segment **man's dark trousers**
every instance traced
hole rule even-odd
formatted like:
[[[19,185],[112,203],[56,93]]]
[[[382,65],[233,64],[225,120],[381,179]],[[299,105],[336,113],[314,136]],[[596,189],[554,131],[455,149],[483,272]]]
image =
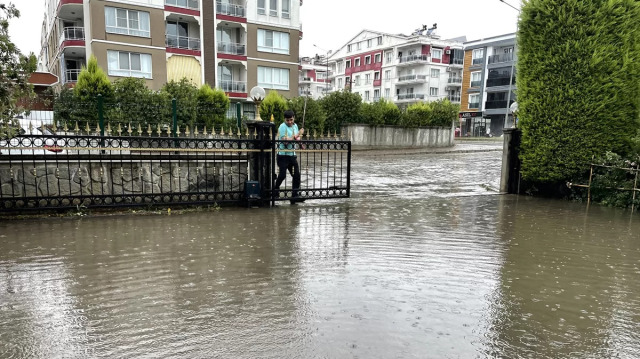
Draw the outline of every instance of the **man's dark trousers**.
[[[298,197],[298,190],[300,187],[301,177],[300,172],[299,165],[297,161],[297,156],[293,155],[277,155],[277,164],[279,168],[279,173],[275,184],[276,194],[277,194],[280,186],[285,179],[287,170],[290,166],[293,170],[292,175],[293,179],[292,188],[292,197]]]

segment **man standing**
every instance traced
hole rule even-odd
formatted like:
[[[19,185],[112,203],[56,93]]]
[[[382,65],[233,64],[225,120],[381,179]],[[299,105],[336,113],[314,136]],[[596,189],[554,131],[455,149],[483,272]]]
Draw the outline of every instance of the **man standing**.
[[[276,198],[279,194],[279,188],[286,177],[286,173],[289,168],[293,179],[292,188],[292,194],[291,205],[305,200],[298,198],[298,191],[300,187],[301,178],[299,166],[293,143],[280,143],[277,155],[277,164],[279,169],[279,173],[275,185],[275,192]],[[285,122],[279,126],[278,131],[277,140],[282,141],[287,140],[291,141],[295,140],[299,140],[304,132],[304,129],[298,130],[298,126],[295,124],[294,111],[288,110],[284,112]]]

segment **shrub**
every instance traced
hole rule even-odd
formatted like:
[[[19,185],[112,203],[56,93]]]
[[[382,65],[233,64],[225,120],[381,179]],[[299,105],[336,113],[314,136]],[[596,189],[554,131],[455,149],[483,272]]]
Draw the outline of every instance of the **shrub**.
[[[272,115],[273,115],[275,124],[278,124],[284,121],[284,111],[287,110],[287,101],[275,90],[270,90],[269,92],[261,104],[260,109],[260,116],[262,120],[266,121],[270,121]]]
[[[320,103],[312,98],[306,97],[297,97],[287,101],[289,110],[293,110],[296,116],[296,122],[300,128],[305,127],[305,132],[309,135],[313,135],[315,130],[317,134],[324,133],[326,115],[323,109],[320,105]],[[306,111],[305,108],[305,101],[306,103]]]
[[[225,92],[219,89],[213,89],[207,84],[203,84],[197,92],[197,115],[198,123],[207,127],[207,128],[218,127],[228,127],[232,121],[227,121],[226,114],[231,102]]]
[[[344,124],[361,122],[360,113],[360,107],[362,100],[359,94],[343,91],[336,91],[324,97],[319,101],[327,116],[325,127],[325,129],[334,132],[340,132],[340,127]]]
[[[161,92],[165,94],[169,100],[176,99],[176,105],[177,109],[176,113],[177,117],[177,124],[180,126],[188,126],[193,127],[196,120],[196,113],[195,109],[197,104],[197,96],[198,90],[196,86],[192,84],[192,82],[186,78],[183,78],[179,81],[173,80],[167,83],[162,87]]]
[[[416,127],[425,126],[432,121],[433,109],[431,103],[421,103],[423,102],[410,105],[407,109],[403,121],[403,125],[406,127],[414,128]]]

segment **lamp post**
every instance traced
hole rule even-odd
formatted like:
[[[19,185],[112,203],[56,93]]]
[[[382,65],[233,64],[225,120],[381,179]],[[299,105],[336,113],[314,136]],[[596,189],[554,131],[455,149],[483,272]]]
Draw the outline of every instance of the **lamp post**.
[[[265,97],[265,91],[262,87],[258,86],[254,86],[250,91],[250,96],[254,102],[255,102],[257,107],[257,111],[255,120],[258,121],[262,121],[261,117],[260,116],[260,106]]]
[[[514,67],[516,59],[515,53],[517,40],[517,34],[519,27],[519,22],[517,18],[516,25],[516,37],[514,37],[514,44],[512,54],[510,76],[509,87],[506,106],[505,107],[505,126],[508,118],[510,107],[511,94],[513,90],[512,87],[513,85]],[[518,15],[520,15],[520,9],[519,9],[508,3],[503,0],[498,0],[502,3],[510,7],[518,12]],[[516,128],[515,117],[514,115],[513,121],[513,125],[512,127]]]
[[[328,57],[330,52],[320,47],[315,44],[313,44],[313,46],[326,53],[325,59],[326,71],[325,80],[325,95],[329,87],[328,78],[329,72]]]

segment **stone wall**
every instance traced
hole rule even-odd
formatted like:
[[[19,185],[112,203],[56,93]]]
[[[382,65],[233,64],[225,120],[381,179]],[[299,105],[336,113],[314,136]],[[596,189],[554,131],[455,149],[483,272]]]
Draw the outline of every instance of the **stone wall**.
[[[173,163],[142,162],[132,163],[107,162],[101,163],[83,162],[57,165],[53,163],[26,163],[19,165],[0,164],[0,197],[48,197],[86,195],[158,194],[188,192],[204,192],[243,191],[247,175],[247,162],[194,162],[182,161]]]
[[[348,134],[352,144],[352,149],[356,150],[361,149],[388,148],[413,148],[436,147],[453,147],[455,132],[453,125],[449,127],[407,128],[392,126],[377,126],[354,124],[350,124],[342,127],[342,132]]]

